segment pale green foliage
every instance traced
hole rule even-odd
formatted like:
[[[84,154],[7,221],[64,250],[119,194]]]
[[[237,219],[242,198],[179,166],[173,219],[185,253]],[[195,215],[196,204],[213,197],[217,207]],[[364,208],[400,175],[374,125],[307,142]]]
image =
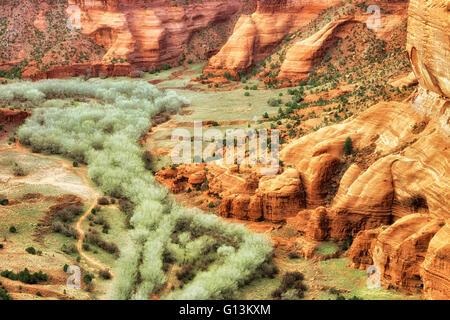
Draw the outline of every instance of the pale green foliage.
[[[13,101],[14,99],[14,93],[10,90],[5,87],[7,86],[0,86],[0,103],[9,103]]]
[[[28,89],[30,90],[26,90],[23,95],[24,99],[31,101],[33,103],[37,103],[43,99],[45,98],[45,94],[40,91],[36,89]]]
[[[110,297],[114,299],[147,299],[163,288],[167,281],[164,269],[165,257],[170,254],[174,263],[179,265],[198,262],[207,252],[214,266],[198,273],[183,289],[176,291],[166,298],[215,299],[231,297],[237,289],[249,281],[273,249],[265,237],[253,234],[241,225],[228,223],[213,215],[206,215],[197,210],[183,208],[171,200],[166,189],[156,182],[150,171],[146,170],[142,158],[143,152],[137,142],[149,128],[151,119],[160,112],[177,110],[189,102],[172,92],[161,92],[147,82],[126,80],[94,80],[90,81],[72,80],[52,80],[33,83],[23,82],[0,87],[0,97],[42,102],[18,132],[21,142],[32,147],[34,151],[61,155],[88,164],[88,176],[108,195],[129,200],[136,206],[130,222],[133,229],[129,231],[127,241],[121,244],[121,256],[117,262],[116,275]],[[216,239],[218,235],[237,247],[225,246]],[[173,236],[181,224],[184,228],[175,238],[179,243],[173,243]],[[66,104],[60,99],[79,99],[78,103]]]

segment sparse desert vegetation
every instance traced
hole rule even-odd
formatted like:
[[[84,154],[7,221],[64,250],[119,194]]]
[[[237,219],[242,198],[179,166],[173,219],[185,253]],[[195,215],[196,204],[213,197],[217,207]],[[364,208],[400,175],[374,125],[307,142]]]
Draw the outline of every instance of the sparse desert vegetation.
[[[142,1],[100,6],[95,2],[79,2],[82,28],[70,28],[67,22],[67,0],[45,2],[8,0],[0,8],[0,299],[169,299],[346,300],[448,298],[448,149],[448,73],[444,63],[448,52],[445,29],[438,25],[449,13],[442,1],[379,1],[382,26],[374,29],[365,0],[317,1],[300,6],[295,1],[237,0],[211,4],[209,0]],[[279,146],[267,141],[267,151],[281,150],[276,175],[263,176],[260,165],[249,162],[252,151],[264,152],[266,145],[251,145],[250,137],[246,141],[243,164],[208,163],[221,149],[207,150],[205,140],[199,145],[209,153],[190,155],[195,164],[172,164],[171,152],[178,141],[171,136],[176,128],[192,133],[194,121],[202,121],[203,128],[224,134],[213,142],[227,143],[229,129],[241,129],[261,136],[279,131]],[[81,291],[65,287],[69,274],[79,269]],[[367,279],[376,273],[383,288],[369,289]],[[148,24],[150,15],[159,27]],[[375,266],[377,272],[365,272]]]
[[[40,92],[43,108],[35,108],[31,117],[18,132],[21,143],[28,145],[36,152],[62,155],[88,165],[88,175],[107,195],[129,201],[134,209],[131,217],[128,243],[122,248],[115,273],[113,298],[125,299],[134,298],[142,299],[161,292],[167,282],[166,275],[171,265],[182,266],[191,263],[206,252],[210,252],[210,258],[197,268],[195,278],[173,292],[167,294],[167,298],[207,299],[232,298],[238,288],[265,273],[260,268],[267,262],[272,248],[264,237],[251,233],[241,226],[223,222],[219,218],[180,207],[169,198],[166,190],[157,184],[149,171],[145,169],[141,150],[137,142],[150,126],[150,119],[160,112],[174,112],[188,102],[172,92],[162,93],[151,85],[141,82],[107,80],[87,82],[72,80],[66,81],[55,80],[32,83],[21,83],[5,86],[0,89],[16,99],[28,99],[24,92]],[[82,103],[69,107],[48,104],[54,99],[64,99],[77,97],[90,98],[95,102]],[[70,221],[80,210],[67,208],[56,215],[63,222]],[[90,232],[85,239],[109,251],[116,252],[98,238],[98,234]],[[64,225],[54,224],[55,231],[72,234]],[[183,242],[179,243],[176,233],[184,233]],[[223,248],[225,243],[233,244],[228,251]]]

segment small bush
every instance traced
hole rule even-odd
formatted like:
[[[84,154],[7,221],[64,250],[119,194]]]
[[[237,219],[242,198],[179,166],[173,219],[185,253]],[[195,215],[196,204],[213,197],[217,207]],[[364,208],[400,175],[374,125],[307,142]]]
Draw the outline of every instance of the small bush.
[[[84,275],[83,278],[83,282],[87,285],[89,285],[92,281],[94,278],[95,277],[91,274],[88,273]]]
[[[110,272],[111,271],[104,269],[106,270],[100,270],[99,274],[101,278],[106,279],[104,280],[108,280],[112,278],[112,276]]]
[[[0,289],[0,300],[12,300],[11,296],[8,293],[6,289]]]
[[[270,99],[269,99],[267,103],[272,107],[276,107],[280,105],[280,101],[281,100],[272,98]]]
[[[67,254],[72,254],[77,252],[77,249],[75,245],[73,244],[63,244],[61,248],[61,251]]]
[[[18,164],[19,163],[14,162],[12,169],[13,174],[18,177],[28,176],[28,172],[23,166]]]
[[[73,221],[75,217],[79,216],[83,211],[83,207],[80,203],[79,205],[73,205],[63,208],[59,210],[55,213],[55,217],[57,217],[67,224],[67,222],[71,222]]]
[[[64,234],[67,237],[71,237],[75,239],[78,239],[78,232],[71,226],[67,224],[59,222],[53,222],[51,228],[53,232],[58,233]]]
[[[290,259],[296,259],[300,258],[299,254],[296,252],[290,252],[288,256],[289,256]]]
[[[346,138],[344,145],[344,155],[348,156],[349,155],[353,154],[353,143],[351,138],[349,137]]]
[[[307,291],[307,287],[303,283],[304,277],[302,273],[296,271],[292,272],[288,272],[283,275],[280,286],[272,292],[272,298],[279,298],[290,289],[295,289],[295,295],[300,299],[304,298],[304,292]]]
[[[29,247],[25,249],[29,254],[36,255],[36,251],[34,247]]]
[[[271,296],[273,298],[277,299],[281,298],[282,294],[284,293],[282,289],[278,288],[276,288],[276,289],[272,291]]]
[[[102,197],[98,199],[97,202],[100,205],[108,205],[110,204],[108,199],[104,197]]]
[[[10,226],[9,231],[11,233],[17,233],[17,230],[15,226]]]

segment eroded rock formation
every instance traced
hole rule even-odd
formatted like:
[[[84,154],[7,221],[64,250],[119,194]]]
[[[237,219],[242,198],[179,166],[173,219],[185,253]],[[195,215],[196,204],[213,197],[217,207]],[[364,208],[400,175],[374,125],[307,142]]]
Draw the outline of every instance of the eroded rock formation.
[[[168,185],[173,192],[200,190],[203,189],[213,196],[221,199],[220,206],[217,211],[223,217],[257,221],[265,220],[275,222],[285,221],[289,217],[295,216],[301,208],[305,208],[305,198],[303,187],[296,169],[286,170],[282,175],[258,177],[257,170],[236,166],[228,168],[217,165],[203,165],[189,166],[182,165],[176,168],[161,171],[155,176],[159,181]]]
[[[164,0],[106,1],[95,0],[91,1],[77,0],[70,0],[62,11],[58,4],[58,11],[52,12],[52,4],[46,0],[39,3],[29,1],[20,5],[20,10],[15,10],[13,1],[6,3],[1,13],[18,14],[13,20],[8,22],[7,28],[16,29],[17,20],[26,20],[23,26],[17,26],[18,31],[14,33],[19,39],[7,44],[15,50],[1,56],[0,68],[9,69],[26,58],[28,63],[23,72],[25,78],[33,78],[37,79],[54,77],[77,76],[82,71],[88,71],[90,76],[102,73],[109,75],[123,75],[130,76],[134,70],[146,70],[167,64],[176,65],[187,58],[182,53],[189,54],[188,43],[197,32],[206,28],[213,28],[218,24],[227,24],[226,32],[222,27],[222,34],[215,37],[211,50],[216,51],[228,35],[229,29],[235,22],[235,16],[241,12],[251,10],[254,1],[232,0],[225,1],[217,0],[195,1],[176,3]],[[45,47],[33,48],[29,41],[30,28],[45,40]],[[72,60],[72,51],[84,51],[81,57]],[[79,38],[78,31],[85,36]],[[72,34],[66,24],[73,30]]]
[[[422,291],[426,299],[449,299],[450,292],[449,252],[450,248],[448,199],[450,194],[450,155],[449,66],[450,42],[448,38],[449,8],[446,1],[424,1],[412,0],[409,8],[408,45],[407,50],[416,76],[410,76],[406,83],[413,83],[416,77],[420,87],[408,102],[384,102],[374,106],[357,118],[318,131],[293,142],[282,150],[281,159],[291,175],[297,172],[301,183],[299,189],[304,190],[306,210],[300,210],[296,216],[284,215],[285,220],[306,238],[314,241],[355,239],[348,253],[354,267],[363,269],[373,264],[380,268],[383,285],[409,291]],[[310,38],[291,47],[281,71],[282,76],[293,79],[307,75],[340,26],[353,22],[355,17],[348,17],[331,23]],[[258,26],[253,17],[244,17],[231,39],[218,55],[210,61],[209,68],[225,67],[235,70],[248,68],[260,52],[255,40],[258,34]],[[252,216],[255,206],[251,203],[252,196],[238,193],[234,197],[226,199],[225,211],[236,217],[248,218]],[[349,136],[353,140],[354,156],[343,155],[344,143]],[[340,181],[337,191],[330,188],[332,180]],[[246,44],[238,47],[238,38]]]
[[[316,17],[322,10],[340,2],[339,0],[323,1],[297,0],[259,0],[257,11],[251,15],[242,15],[235,27],[233,34],[219,52],[218,54],[211,58],[208,65],[205,69],[204,73],[222,73],[223,70],[236,72],[250,68],[255,62],[262,59],[276,47],[284,37],[303,26],[307,24]]]
[[[81,32],[87,35],[107,49],[107,53],[103,58],[104,62],[122,58],[135,66],[153,66],[177,62],[182,52],[182,45],[185,45],[194,31],[204,28],[218,22],[225,20],[238,11],[241,5],[239,0],[221,1],[216,0],[197,2],[188,5],[178,6],[169,6],[164,0],[152,1],[93,1],[88,2],[75,0],[71,0],[68,4],[80,6],[81,10]]]

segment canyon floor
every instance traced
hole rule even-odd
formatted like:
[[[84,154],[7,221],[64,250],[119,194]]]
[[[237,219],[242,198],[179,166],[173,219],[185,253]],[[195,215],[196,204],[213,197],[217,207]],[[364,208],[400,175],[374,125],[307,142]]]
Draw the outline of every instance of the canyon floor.
[[[53,1],[5,1],[0,10],[0,92],[0,299],[106,299],[112,296],[119,299],[161,299],[174,297],[264,299],[450,299],[449,158],[450,110],[448,18],[450,5],[444,0],[375,1],[370,7],[365,1],[252,0],[152,1],[68,1],[61,1],[51,10]],[[224,149],[220,144],[203,156],[205,163],[175,164],[170,156],[179,139],[171,138],[176,130],[191,134],[191,145],[195,122],[202,122],[202,132],[213,129],[224,137],[228,129],[279,132],[280,162],[275,175],[263,175],[260,164],[229,164],[205,161]],[[72,266],[79,266],[81,290],[71,289],[66,284]],[[80,26],[73,29],[72,20],[69,4],[80,11]],[[253,146],[249,138],[244,160],[249,160]],[[380,289],[370,289],[367,280],[379,280]],[[273,241],[273,249],[261,235]],[[191,153],[190,160],[201,162]]]
[[[13,299],[103,299],[107,295],[111,281],[103,279],[98,272],[102,270],[114,271],[116,256],[94,244],[85,244],[82,238],[77,240],[62,234],[52,232],[48,219],[52,212],[79,202],[83,205],[78,216],[69,222],[71,227],[84,234],[96,230],[100,233],[104,227],[97,219],[107,220],[108,232],[101,235],[105,241],[120,243],[126,232],[126,219],[118,203],[98,206],[97,199],[103,195],[87,178],[86,167],[57,156],[36,154],[20,145],[14,138],[15,125],[3,127],[0,143],[0,176],[3,182],[0,191],[1,199],[8,199],[8,203],[0,207],[2,219],[0,261],[0,270],[19,269],[27,268],[32,272],[42,271],[50,276],[45,283],[30,285],[2,277],[0,281]],[[288,89],[264,89],[261,81],[251,80],[247,83],[229,83],[216,90],[192,80],[200,76],[204,64],[198,64],[176,68],[159,73],[146,75],[144,79],[162,89],[173,89],[190,100],[191,104],[176,115],[165,115],[154,126],[141,145],[158,160],[154,167],[154,171],[163,171],[170,166],[169,152],[173,147],[170,134],[174,128],[192,129],[193,121],[203,121],[207,126],[222,130],[239,128],[270,129],[270,122],[262,116],[266,112],[271,116],[277,114],[278,108],[271,107],[266,100],[276,97],[289,97]],[[380,299],[419,299],[420,295],[392,290],[367,288],[367,272],[350,268],[351,262],[345,253],[347,249],[336,243],[329,242],[317,243],[312,257],[305,259],[293,253],[289,248],[298,236],[298,232],[289,225],[279,223],[240,221],[236,219],[226,219],[247,226],[251,231],[268,235],[276,244],[274,261],[280,271],[277,277],[256,280],[241,289],[238,298],[247,299],[272,299],[271,293],[279,286],[284,272],[299,271],[304,274],[307,289],[304,299],[335,299],[339,298]],[[187,206],[198,207],[214,215],[218,207],[207,205],[217,199],[200,190],[175,194],[177,201]],[[82,284],[83,290],[67,289],[66,282],[68,277],[63,266],[77,264],[82,268],[83,272],[94,276],[93,285]],[[34,247],[39,254],[30,254],[24,249]],[[312,131],[312,124],[307,122],[304,127],[305,132]],[[284,299],[297,299],[294,294],[287,292]],[[258,86],[258,90],[247,90],[245,86]],[[9,231],[11,225],[17,229],[16,234]],[[18,172],[18,167],[27,172]],[[90,213],[95,209],[95,217]],[[312,100],[318,97],[307,97]]]

